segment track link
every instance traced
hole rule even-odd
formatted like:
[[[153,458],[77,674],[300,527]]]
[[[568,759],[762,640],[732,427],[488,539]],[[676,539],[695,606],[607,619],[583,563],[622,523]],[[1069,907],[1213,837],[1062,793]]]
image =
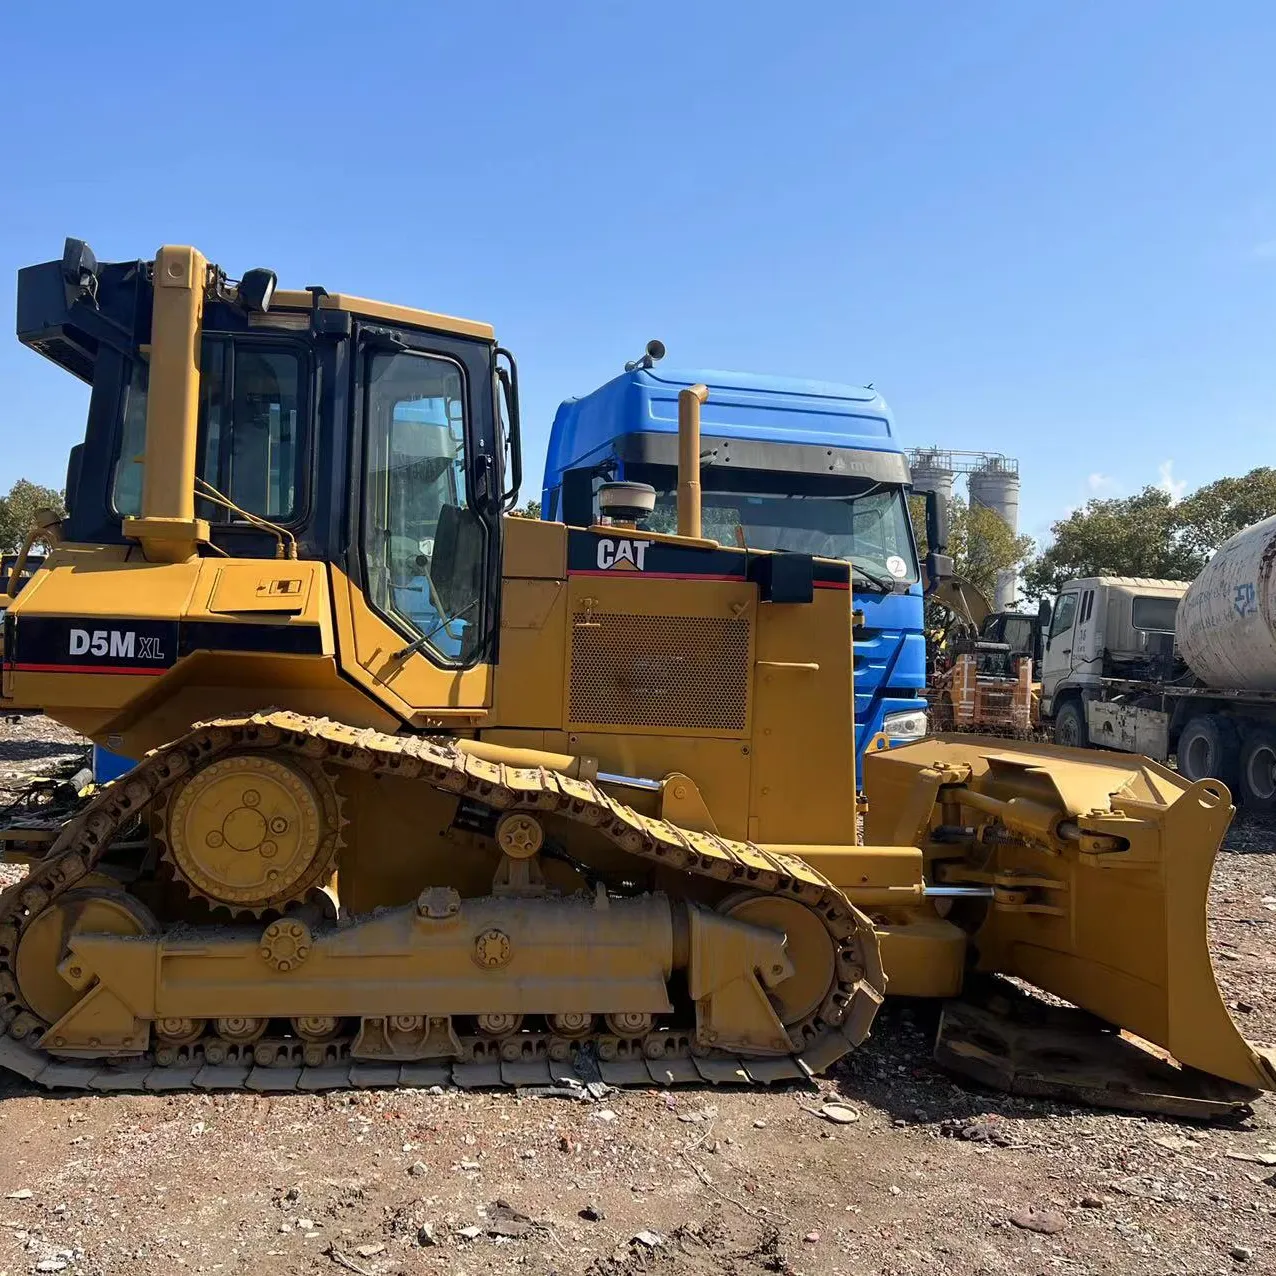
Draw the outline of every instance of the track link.
[[[200,723],[179,740],[150,753],[128,774],[104,789],[61,832],[47,855],[0,899],[0,1064],[42,1086],[97,1090],[241,1089],[279,1091],[403,1085],[520,1086],[593,1079],[594,1066],[608,1084],[765,1083],[807,1077],[822,1071],[865,1038],[881,999],[885,982],[872,925],[826,878],[800,859],[643,815],[618,801],[596,784],[539,768],[519,768],[480,759],[439,738],[391,735],[286,711],[273,711]],[[23,1003],[13,966],[18,943],[31,921],[94,870],[116,836],[190,772],[230,753],[257,750],[296,754],[337,770],[348,769],[407,778],[499,810],[541,811],[594,828],[636,860],[713,880],[725,886],[797,899],[819,916],[834,942],[837,970],[823,1005],[790,1030],[795,1050],[789,1056],[744,1058],[694,1046],[687,1032],[662,1032],[631,1040],[602,1034],[574,1040],[525,1033],[502,1042],[462,1037],[463,1060],[401,1064],[351,1059],[336,1045],[308,1059],[300,1043],[226,1051],[219,1040],[214,1063],[204,1058],[203,1042],[116,1062],[58,1058],[35,1045],[47,1026]]]

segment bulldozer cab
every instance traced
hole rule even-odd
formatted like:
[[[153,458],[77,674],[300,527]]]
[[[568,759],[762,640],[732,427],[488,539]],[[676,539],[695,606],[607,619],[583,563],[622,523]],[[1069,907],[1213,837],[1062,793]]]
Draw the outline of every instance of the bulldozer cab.
[[[98,263],[84,244],[70,240],[63,259],[24,269],[19,277],[19,339],[92,386],[87,428],[69,466],[64,542],[100,548],[96,559],[194,564],[215,559],[330,564],[336,616],[355,677],[401,720],[426,710],[479,710],[490,703],[502,546],[501,512],[512,502],[518,414],[516,374],[487,325],[313,290],[278,291],[269,272],[250,272],[249,286],[234,283],[190,249],[162,250],[155,262]],[[261,621],[273,618],[279,629],[260,640],[285,651],[304,649],[302,617],[259,598],[299,601],[312,590],[309,569],[246,583]],[[149,614],[179,613],[192,600],[151,596]],[[218,614],[243,618],[227,579]],[[194,359],[179,346],[185,339],[198,350]]]

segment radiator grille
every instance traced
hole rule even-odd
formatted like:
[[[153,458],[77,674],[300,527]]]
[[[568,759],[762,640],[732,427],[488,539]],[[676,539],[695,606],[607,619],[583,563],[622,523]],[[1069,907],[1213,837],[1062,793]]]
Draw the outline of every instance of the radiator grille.
[[[749,686],[749,620],[742,618],[578,614],[574,617],[569,715],[572,725],[593,724],[739,732],[746,727]]]

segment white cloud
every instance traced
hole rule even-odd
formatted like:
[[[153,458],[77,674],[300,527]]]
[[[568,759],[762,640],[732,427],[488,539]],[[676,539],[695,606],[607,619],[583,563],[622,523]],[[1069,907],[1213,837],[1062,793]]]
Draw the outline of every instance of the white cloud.
[[[1092,494],[1097,495],[1103,492],[1112,490],[1116,485],[1116,481],[1112,476],[1099,472],[1090,473],[1087,480],[1088,491]]]
[[[1176,479],[1173,474],[1173,459],[1161,462],[1158,468],[1158,479],[1157,486],[1169,495],[1172,503],[1179,501],[1185,493],[1188,483],[1186,479]]]

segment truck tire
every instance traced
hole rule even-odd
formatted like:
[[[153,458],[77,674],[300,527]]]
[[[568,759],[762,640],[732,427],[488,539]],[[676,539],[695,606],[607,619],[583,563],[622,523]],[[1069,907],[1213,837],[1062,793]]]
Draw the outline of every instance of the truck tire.
[[[1220,780],[1235,793],[1239,777],[1240,738],[1234,722],[1219,714],[1201,714],[1190,719],[1181,732],[1176,747],[1176,761],[1179,772],[1186,779],[1194,783],[1200,779],[1212,778]]]
[[[1239,773],[1239,797],[1243,806],[1254,812],[1276,812],[1276,729],[1258,725],[1245,733],[1241,744]]]
[[[1084,707],[1080,701],[1071,698],[1060,705],[1055,717],[1053,738],[1055,744],[1070,747],[1084,748],[1090,745]]]

